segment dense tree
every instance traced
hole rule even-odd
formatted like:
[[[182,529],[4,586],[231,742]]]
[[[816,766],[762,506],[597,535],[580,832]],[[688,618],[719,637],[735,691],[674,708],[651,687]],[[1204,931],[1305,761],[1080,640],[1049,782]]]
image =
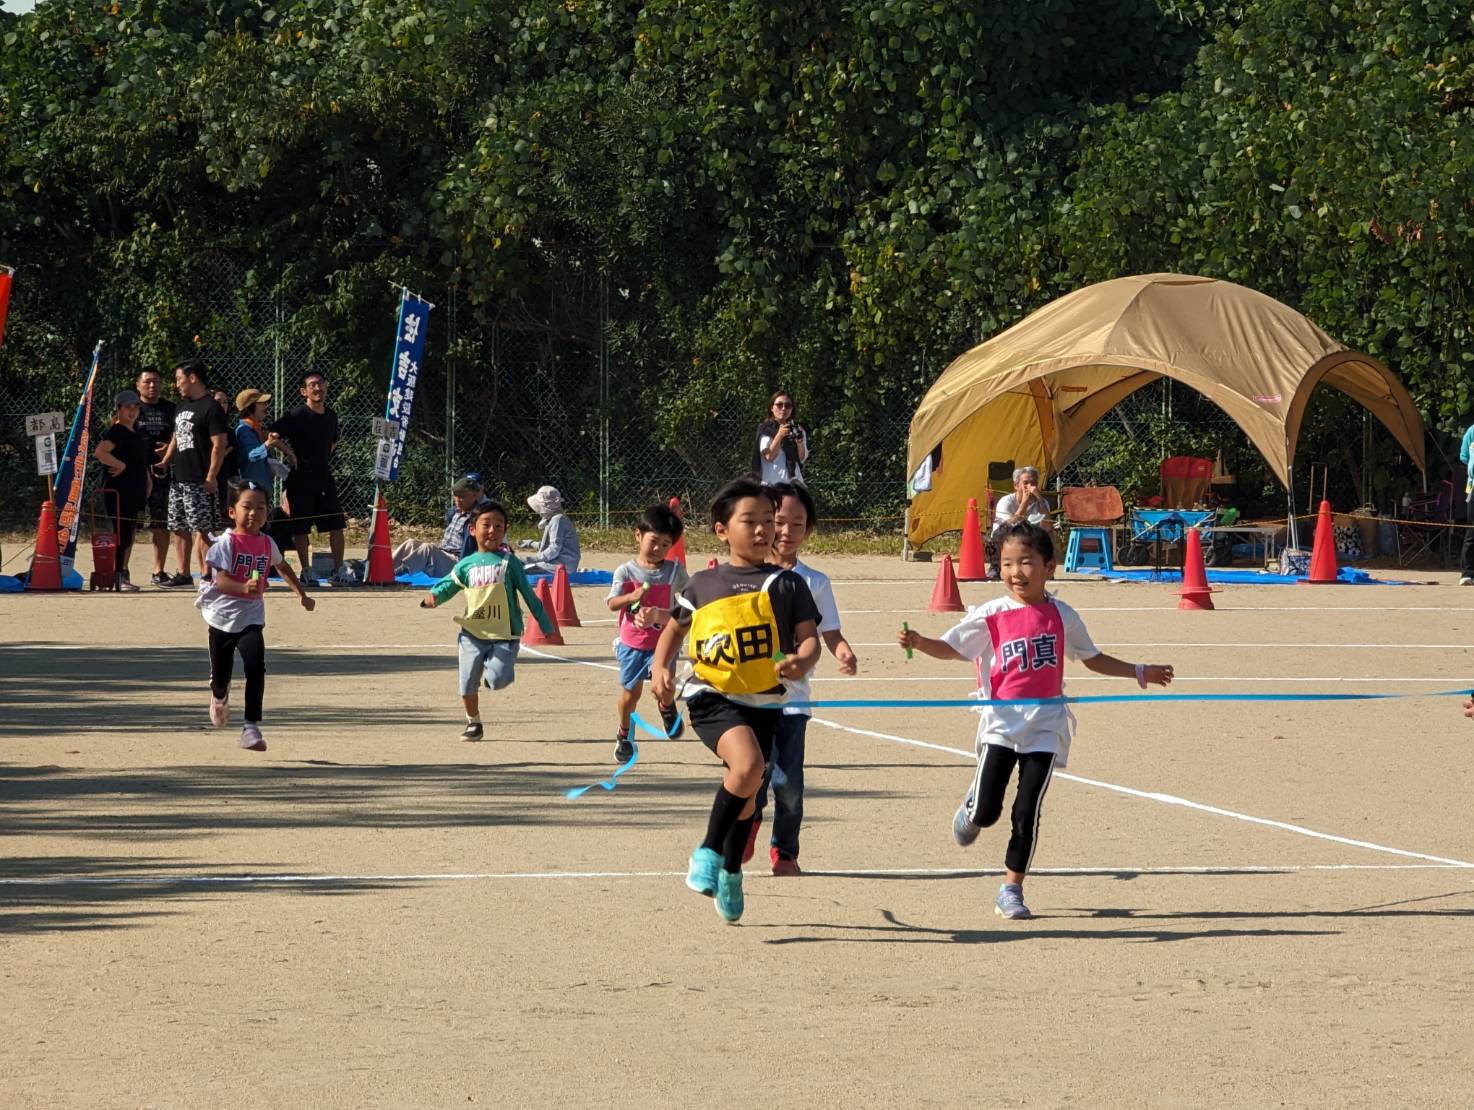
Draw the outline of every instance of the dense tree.
[[[8,380],[60,383],[98,335],[127,363],[158,363],[230,329],[219,304],[202,304],[201,260],[227,256],[239,277],[234,313],[248,317],[262,292],[287,307],[279,328],[332,351],[337,375],[377,381],[390,279],[457,296],[469,391],[488,324],[515,307],[557,344],[606,345],[617,376],[613,405],[656,413],[656,438],[676,455],[720,469],[740,465],[762,398],[779,382],[799,391],[822,444],[830,498],[859,509],[899,488],[903,425],[925,385],[956,352],[1072,287],[1124,273],[1164,269],[1214,274],[1255,286],[1309,313],[1334,335],[1391,361],[1434,420],[1450,426],[1469,404],[1463,306],[1469,269],[1470,17],[1458,2],[1275,0],[1239,5],[1198,0],[987,1],[507,0],[123,0],[109,4],[44,0],[32,14],[0,17],[0,259],[21,265],[27,293],[0,361]],[[560,401],[566,420],[588,422],[599,402],[594,385],[570,383]],[[511,430],[505,467],[538,446]],[[514,396],[475,392],[489,414]],[[572,290],[598,289],[600,312]]]

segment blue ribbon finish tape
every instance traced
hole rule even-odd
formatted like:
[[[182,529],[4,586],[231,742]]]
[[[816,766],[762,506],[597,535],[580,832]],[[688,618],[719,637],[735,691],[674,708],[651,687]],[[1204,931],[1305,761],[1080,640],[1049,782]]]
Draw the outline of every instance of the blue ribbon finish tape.
[[[609,779],[565,791],[565,798],[570,800],[578,798],[596,787],[609,791],[614,790],[620,777],[636,765],[639,758],[639,745],[634,741],[635,729],[642,729],[656,738],[671,739],[671,733],[651,725],[636,713],[632,713],[630,738],[633,752],[630,758],[615,770]],[[681,725],[682,716],[678,714],[672,726],[672,733],[678,731]]]

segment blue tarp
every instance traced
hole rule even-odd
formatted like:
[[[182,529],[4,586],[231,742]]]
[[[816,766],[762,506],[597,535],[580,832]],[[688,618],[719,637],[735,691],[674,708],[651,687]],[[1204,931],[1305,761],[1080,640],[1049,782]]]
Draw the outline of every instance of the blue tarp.
[[[570,586],[612,585],[613,580],[612,572],[594,569],[581,569],[569,575]],[[442,579],[422,573],[396,576],[396,583],[420,587],[432,587]],[[528,576],[534,585],[541,580],[551,581],[551,575],[541,573]]]
[[[1209,584],[1294,584],[1305,581],[1303,576],[1273,574],[1260,571],[1206,568],[1206,577]],[[1117,569],[1109,572],[1091,568],[1080,568],[1073,573],[1111,580],[1170,583],[1181,583],[1182,574],[1179,568],[1165,568],[1159,572],[1148,569]],[[1405,581],[1373,578],[1364,570],[1352,567],[1343,567],[1338,570],[1337,584],[1375,585],[1403,585],[1414,584]]]
[[[24,591],[25,587],[24,579],[18,576],[0,575],[0,593],[19,593]],[[81,575],[73,569],[62,574],[62,585],[64,590],[82,590],[84,582]]]

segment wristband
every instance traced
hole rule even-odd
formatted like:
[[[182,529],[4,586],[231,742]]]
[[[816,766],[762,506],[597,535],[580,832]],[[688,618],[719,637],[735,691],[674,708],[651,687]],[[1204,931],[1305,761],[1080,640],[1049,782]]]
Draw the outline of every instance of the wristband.
[[[1138,662],[1135,666],[1135,675],[1138,686],[1143,690],[1147,688],[1147,682],[1145,676],[1145,672],[1146,664]]]

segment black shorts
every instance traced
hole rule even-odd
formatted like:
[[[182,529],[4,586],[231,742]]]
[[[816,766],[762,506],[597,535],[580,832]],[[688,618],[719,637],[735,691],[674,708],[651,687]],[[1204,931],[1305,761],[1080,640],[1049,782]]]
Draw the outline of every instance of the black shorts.
[[[720,737],[734,727],[747,726],[754,732],[765,764],[770,760],[775,734],[780,721],[781,709],[774,707],[757,708],[733,702],[717,694],[700,693],[687,702],[687,713],[690,723],[704,745],[715,754]]]
[[[344,530],[346,522],[334,483],[330,480],[324,484],[308,483],[301,485],[288,484],[285,488],[285,499],[290,509],[289,517],[293,535],[305,535],[314,529],[319,532]]]
[[[163,477],[155,476],[152,491],[147,500],[147,516],[149,525],[155,530],[164,530],[168,528],[168,508],[171,479],[167,476]]]

